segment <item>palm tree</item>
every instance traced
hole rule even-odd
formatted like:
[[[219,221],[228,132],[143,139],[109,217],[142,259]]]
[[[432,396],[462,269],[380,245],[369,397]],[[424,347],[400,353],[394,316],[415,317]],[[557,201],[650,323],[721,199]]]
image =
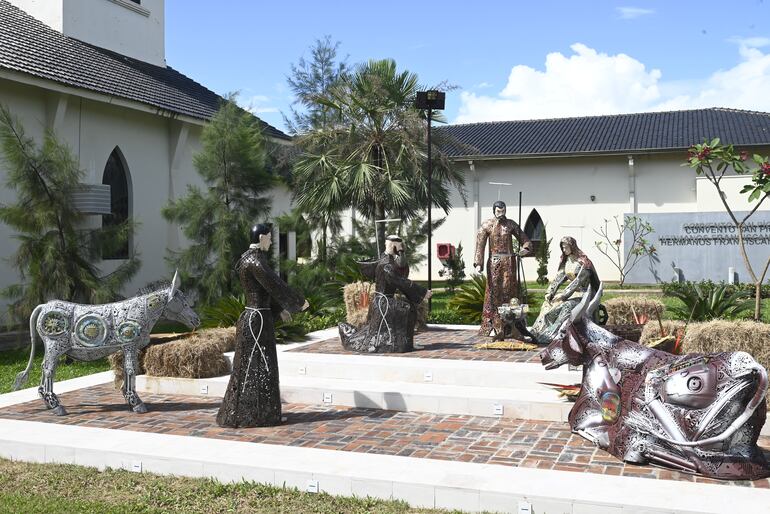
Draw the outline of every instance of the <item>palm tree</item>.
[[[333,214],[351,206],[370,220],[384,219],[388,214],[409,220],[423,213],[427,203],[427,181],[426,164],[427,154],[425,113],[414,108],[414,99],[420,87],[416,75],[407,71],[398,72],[395,61],[388,59],[371,61],[357,67],[354,72],[332,87],[326,95],[319,95],[315,101],[325,106],[335,115],[335,121],[299,137],[298,143],[303,152],[295,167],[295,202],[306,211]],[[454,185],[464,199],[464,175],[453,169],[439,151],[434,148],[433,179],[433,206],[442,208],[447,214],[450,208],[449,185]],[[376,235],[380,248],[384,248],[385,226],[379,223]]]

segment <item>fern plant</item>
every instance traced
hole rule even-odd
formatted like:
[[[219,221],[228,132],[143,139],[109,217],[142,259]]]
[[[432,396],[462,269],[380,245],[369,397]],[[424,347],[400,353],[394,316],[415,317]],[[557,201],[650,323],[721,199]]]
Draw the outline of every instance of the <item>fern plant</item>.
[[[745,290],[735,290],[724,284],[702,283],[686,283],[675,288],[667,289],[666,295],[680,300],[683,304],[682,306],[676,305],[669,309],[676,318],[694,321],[706,321],[718,318],[727,319],[739,318],[754,307],[750,292]]]
[[[448,302],[448,307],[455,310],[462,316],[464,320],[470,323],[480,323],[482,314],[487,283],[487,278],[485,274],[473,274],[469,281],[460,286],[455,294]]]

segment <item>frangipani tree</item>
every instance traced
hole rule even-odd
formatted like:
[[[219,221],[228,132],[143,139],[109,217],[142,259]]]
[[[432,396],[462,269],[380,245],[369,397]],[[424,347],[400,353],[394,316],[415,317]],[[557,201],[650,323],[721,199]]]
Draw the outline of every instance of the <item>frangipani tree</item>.
[[[702,144],[694,145],[689,149],[687,162],[683,165],[695,169],[697,175],[705,176],[715,188],[726,211],[736,227],[740,252],[749,275],[755,285],[755,300],[754,319],[759,321],[761,314],[761,288],[770,266],[770,252],[765,262],[755,269],[746,252],[744,230],[748,220],[770,196],[770,158],[755,154],[750,159],[747,151],[736,151],[732,145],[722,145],[719,139],[715,138]],[[727,200],[727,196],[722,187],[722,181],[731,170],[735,173],[746,177],[748,181],[741,190],[741,194],[748,194],[748,202],[754,206],[746,213],[739,217]]]

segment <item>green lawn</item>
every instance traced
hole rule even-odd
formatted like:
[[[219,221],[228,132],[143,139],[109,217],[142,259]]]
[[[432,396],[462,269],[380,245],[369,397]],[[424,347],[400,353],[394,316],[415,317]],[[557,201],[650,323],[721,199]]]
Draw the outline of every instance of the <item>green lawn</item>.
[[[0,394],[10,392],[17,373],[23,371],[29,359],[29,347],[21,349],[0,352]],[[105,358],[97,361],[87,362],[80,362],[76,361],[69,364],[62,362],[57,368],[56,381],[65,380],[108,370],[110,366]],[[40,382],[43,351],[38,347],[28,381],[23,387],[37,386]]]
[[[224,484],[211,480],[165,476],[116,470],[99,471],[95,469],[69,465],[25,463],[0,459],[0,513],[34,512],[39,513],[161,513],[174,512],[197,513],[227,512],[260,513],[366,513],[389,514],[416,513],[445,513],[450,511],[411,508],[404,502],[303,493],[295,489],[287,489],[250,483]]]

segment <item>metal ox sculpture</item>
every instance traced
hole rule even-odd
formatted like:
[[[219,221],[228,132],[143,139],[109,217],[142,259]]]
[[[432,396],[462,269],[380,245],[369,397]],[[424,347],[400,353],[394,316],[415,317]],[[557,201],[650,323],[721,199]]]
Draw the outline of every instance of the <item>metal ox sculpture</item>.
[[[53,391],[53,384],[57,365],[60,357],[65,354],[77,360],[90,361],[101,359],[122,349],[124,357],[124,376],[123,395],[133,412],[143,413],[148,410],[135,391],[135,379],[138,363],[138,352],[150,343],[150,332],[160,318],[177,321],[193,329],[200,324],[199,317],[191,308],[183,292],[178,289],[180,284],[179,276],[176,272],[170,286],[116,303],[97,305],[84,305],[58,300],[53,300],[37,306],[30,317],[31,355],[26,369],[17,375],[13,390],[19,389],[27,380],[35,356],[35,333],[43,340],[45,351],[43,360],[41,384],[38,390],[48,409],[52,409],[55,415],[65,415],[66,411]]]
[[[584,366],[581,392],[569,415],[570,429],[623,461],[639,464],[655,464],[718,479],[756,479],[770,476],[770,467],[756,443],[766,417],[765,395],[768,387],[767,371],[746,352],[676,355],[652,349],[616,336],[593,323],[590,318],[600,301],[602,286],[592,300],[590,291],[572,313],[550,345],[541,352],[540,357],[547,370],[566,364]]]

